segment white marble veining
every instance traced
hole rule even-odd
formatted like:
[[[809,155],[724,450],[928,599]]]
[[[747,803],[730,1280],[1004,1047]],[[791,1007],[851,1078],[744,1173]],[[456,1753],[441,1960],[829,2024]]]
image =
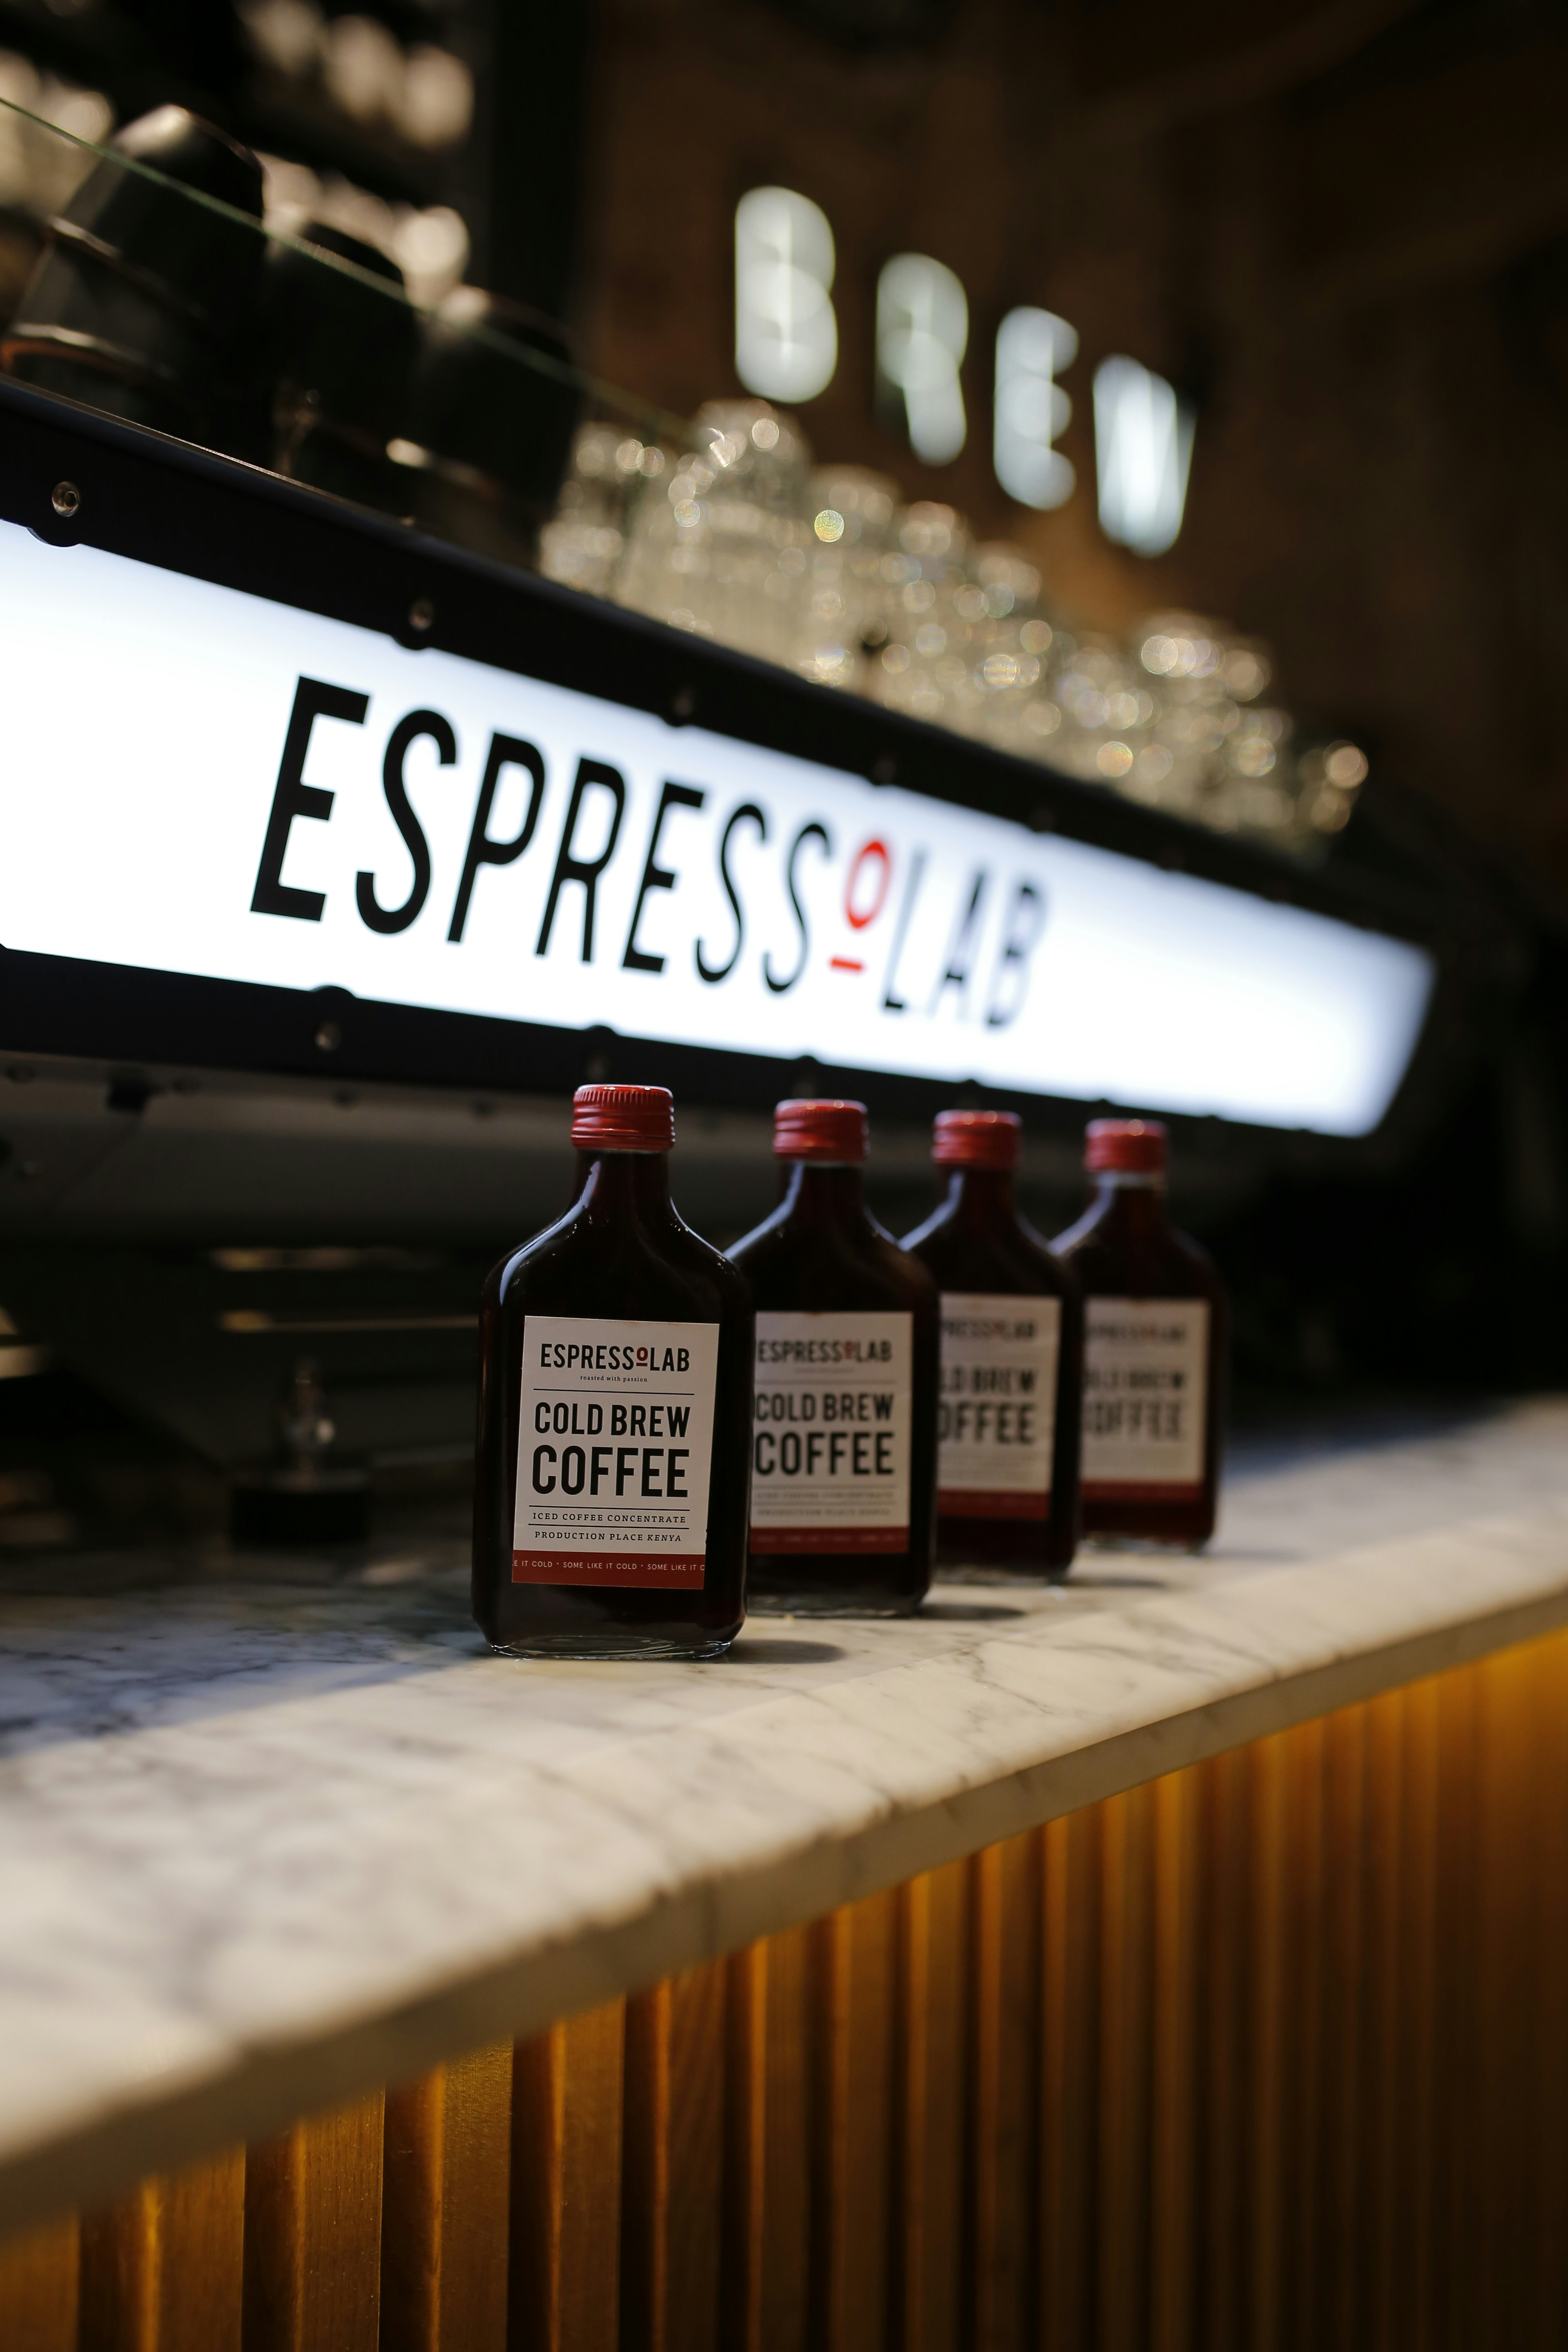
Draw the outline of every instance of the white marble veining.
[[[353,1567],[213,1561],[78,1560],[0,1581],[0,2225],[39,2214],[655,1977],[1205,1754],[1568,1619],[1568,1405],[1552,1402],[1277,1451],[1232,1481],[1219,1542],[1205,1559],[1090,1553],[1065,1586],[944,1585],[919,1620],[897,1625],[753,1620],[730,1661],[704,1667],[526,1664],[489,1657],[468,1622],[461,1562],[427,1557]]]

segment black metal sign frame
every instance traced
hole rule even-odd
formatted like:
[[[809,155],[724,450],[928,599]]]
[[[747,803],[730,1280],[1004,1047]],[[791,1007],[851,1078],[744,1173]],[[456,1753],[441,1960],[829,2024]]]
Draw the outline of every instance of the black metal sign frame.
[[[1425,1119],[1467,983],[1463,947],[1417,888],[1352,870],[1308,868],[1258,845],[1207,834],[1068,778],[479,558],[279,478],[0,378],[0,516],[58,545],[81,543],[383,634],[411,648],[429,646],[853,773],[1418,942],[1436,953],[1441,979],[1421,1047],[1380,1136],[1384,1149]],[[563,1092],[591,1075],[668,1083],[684,1100],[762,1108],[792,1086],[858,1094],[883,1116],[919,1119],[955,1095],[1015,1108],[1043,1132],[1082,1123],[1086,1105],[941,1082],[367,1001],[331,989],[309,992],[5,950],[0,944],[0,1045],[8,1052],[78,1055],[102,1061],[535,1093]],[[1319,1137],[1289,1139],[1296,1148],[1341,1154],[1359,1147]]]

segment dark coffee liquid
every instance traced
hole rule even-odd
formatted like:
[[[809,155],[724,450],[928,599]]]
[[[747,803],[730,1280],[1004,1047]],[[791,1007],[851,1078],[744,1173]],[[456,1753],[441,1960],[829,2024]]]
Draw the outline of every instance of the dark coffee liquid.
[[[951,1171],[947,1200],[903,1244],[933,1274],[942,1293],[944,1330],[941,1433],[949,1442],[939,1454],[938,1559],[945,1564],[992,1566],[1059,1576],[1073,1559],[1079,1535],[1079,1464],[1081,1404],[1082,1312],[1076,1282],[1016,1210],[1013,1174],[998,1169],[970,1167]],[[953,1361],[984,1354],[984,1344],[959,1340],[958,1300],[996,1301],[995,1323],[1005,1322],[1005,1302],[1039,1300],[1057,1327],[1054,1360],[1046,1358],[1056,1392],[1042,1402],[1036,1363]],[[958,1484],[965,1456],[954,1448],[973,1437],[966,1457],[981,1465],[982,1490]],[[1041,1462],[1049,1471],[1016,1472],[1016,1485],[1002,1486],[1012,1460]],[[1025,1359],[1030,1350],[1005,1341],[994,1353]]]
[[[668,1159],[660,1152],[606,1151],[592,1155],[583,1189],[563,1218],[493,1269],[482,1299],[473,1572],[473,1614],[493,1646],[520,1654],[572,1656],[715,1656],[732,1642],[743,1621],[753,1324],[747,1287],[729,1262],[687,1228],[669,1202]],[[523,1402],[525,1324],[531,1317],[631,1325],[718,1327],[706,1529],[700,1587],[659,1589],[647,1567],[608,1570],[637,1581],[560,1583],[519,1580],[542,1571],[517,1545],[521,1409]],[[628,1526],[641,1514],[653,1524],[674,1494],[690,1491],[691,1375],[669,1373],[669,1388],[685,1402],[633,1408],[604,1402],[593,1425],[594,1398],[568,1392],[569,1372],[553,1396],[532,1404],[543,1454],[537,1475],[555,1494],[621,1498]],[[531,1425],[522,1449],[531,1465],[535,1431]],[[685,1453],[668,1443],[670,1430],[686,1441]],[[706,1352],[706,1337],[686,1355]]]
[[[753,1605],[805,1614],[905,1614],[916,1610],[930,1586],[934,1545],[939,1303],[934,1280],[878,1225],[864,1206],[859,1166],[793,1160],[780,1208],[731,1252],[752,1287],[758,1317],[752,1541],[748,1587]],[[770,1327],[773,1317],[832,1318],[813,1328],[794,1319]]]
[[[1220,1278],[1203,1251],[1170,1224],[1163,1180],[1117,1173],[1098,1178],[1096,1197],[1083,1217],[1051,1245],[1082,1289],[1086,1322],[1082,1506],[1084,1533],[1197,1548],[1212,1536],[1215,1522],[1228,1358],[1228,1314]]]

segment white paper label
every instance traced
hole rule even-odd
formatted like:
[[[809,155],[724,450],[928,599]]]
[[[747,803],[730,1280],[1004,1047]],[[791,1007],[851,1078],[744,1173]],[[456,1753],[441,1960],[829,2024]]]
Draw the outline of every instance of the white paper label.
[[[949,1516],[1045,1518],[1048,1517],[1060,1330],[1060,1302],[1053,1297],[942,1293],[941,1398],[939,1412],[939,1506]]]
[[[1092,1297],[1087,1299],[1082,1475],[1086,1499],[1183,1499],[1201,1486],[1204,1473],[1210,1307],[1205,1300],[1141,1299]]]
[[[909,1313],[806,1313],[763,1311],[757,1314],[751,1545],[754,1552],[899,1552],[909,1549],[912,1335]]]
[[[523,1583],[700,1589],[704,1580],[719,1327],[713,1324],[530,1316],[524,1327],[512,1580]]]

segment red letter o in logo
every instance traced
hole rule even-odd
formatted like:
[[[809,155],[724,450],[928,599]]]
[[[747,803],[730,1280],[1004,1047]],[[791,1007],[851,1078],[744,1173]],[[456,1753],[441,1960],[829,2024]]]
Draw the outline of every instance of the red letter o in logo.
[[[845,913],[849,925],[856,929],[866,928],[878,917],[885,902],[890,882],[891,862],[889,851],[881,840],[873,838],[861,846],[852,864],[846,887]],[[872,886],[874,893],[869,904],[863,907],[857,904],[860,877],[869,859],[878,861]]]

